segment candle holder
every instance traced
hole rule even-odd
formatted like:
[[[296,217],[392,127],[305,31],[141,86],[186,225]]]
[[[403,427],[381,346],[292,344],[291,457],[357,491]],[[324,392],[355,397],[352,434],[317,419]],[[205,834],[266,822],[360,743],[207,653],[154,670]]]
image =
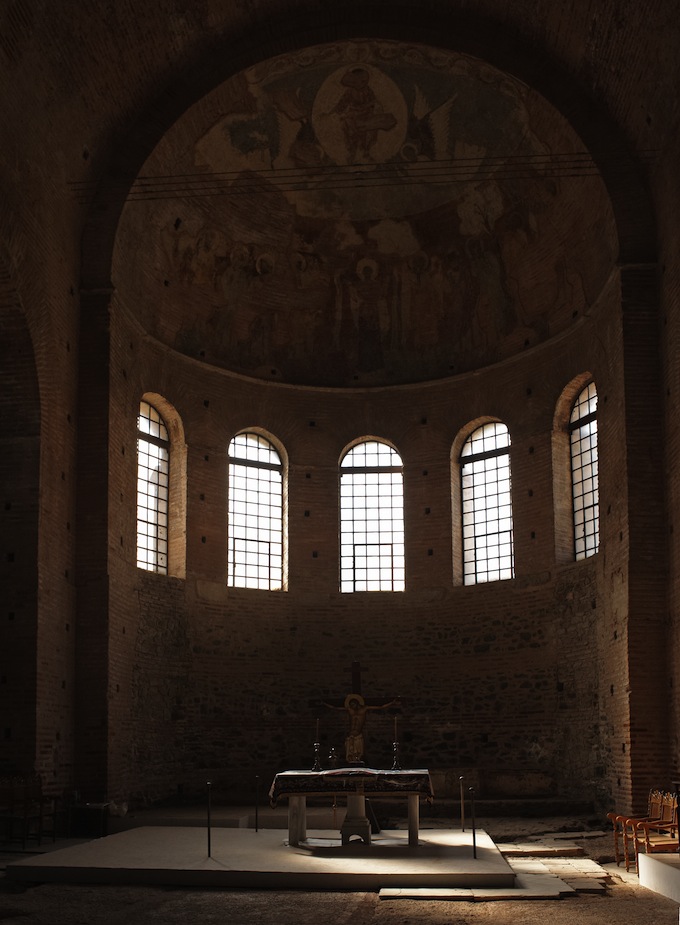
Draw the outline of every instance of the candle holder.
[[[402,770],[400,761],[399,748],[400,743],[396,740],[392,743],[393,749],[393,764],[391,770],[395,771]]]
[[[338,764],[338,758],[334,747],[331,747],[328,757],[329,768],[333,769],[337,768]]]
[[[321,765],[320,758],[320,742],[316,741],[314,744],[314,757],[315,755],[312,771],[319,771],[323,770]]]

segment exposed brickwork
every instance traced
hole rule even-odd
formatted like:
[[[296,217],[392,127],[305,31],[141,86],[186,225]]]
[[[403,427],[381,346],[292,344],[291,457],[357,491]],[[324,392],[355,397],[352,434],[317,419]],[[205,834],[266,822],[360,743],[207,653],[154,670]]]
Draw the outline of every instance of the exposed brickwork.
[[[403,0],[319,4],[308,0],[255,0],[247,5],[165,0],[127,12],[86,1],[67,19],[59,8],[24,0],[0,12],[0,107],[0,254],[0,583],[0,734],[3,768],[40,771],[52,789],[148,800],[200,788],[209,775],[233,800],[250,797],[255,783],[285,765],[309,763],[314,721],[320,714],[323,747],[342,743],[342,719],[319,709],[318,700],[345,693],[351,660],[363,660],[367,696],[403,698],[402,745],[406,760],[431,766],[449,787],[463,768],[489,793],[532,778],[543,790],[638,807],[651,784],[667,785],[680,770],[679,540],[680,236],[678,17],[674,3],[566,2],[429,0],[423,7]],[[140,247],[144,239],[114,242],[127,190],[158,140],[193,102],[245,66],[315,43],[371,36],[427,43],[476,55],[518,77],[557,107],[579,134],[604,178],[616,220],[621,263],[602,292],[586,292],[589,313],[560,338],[469,376],[417,387],[347,391],[300,389],[248,381],[178,356],[138,329],[135,304],[122,304],[110,286],[116,248]],[[405,463],[408,591],[399,595],[340,595],[337,589],[337,462],[349,442],[362,434],[383,436],[397,446]],[[288,458],[289,591],[275,594],[230,590],[225,585],[226,447],[236,430],[259,425],[278,438]],[[503,419],[511,431],[517,579],[469,589],[460,584],[455,502],[451,499],[450,451],[471,422],[488,417]],[[186,471],[186,532],[171,553],[181,563],[165,578],[135,569],[135,419],[139,399],[151,391],[170,401],[184,427]],[[569,563],[568,490],[553,419],[564,388],[586,373],[594,376],[600,397],[601,551],[593,561]],[[375,714],[369,728],[370,758],[381,764],[391,761],[391,719]],[[535,274],[554,273],[560,255],[547,255]]]

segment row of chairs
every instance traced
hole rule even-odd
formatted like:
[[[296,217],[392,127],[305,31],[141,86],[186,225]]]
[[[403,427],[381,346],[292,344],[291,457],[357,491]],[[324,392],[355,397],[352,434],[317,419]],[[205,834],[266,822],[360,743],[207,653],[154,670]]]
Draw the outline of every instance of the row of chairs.
[[[58,808],[56,799],[43,793],[41,778],[37,774],[28,777],[18,776],[0,777],[0,839],[9,842],[19,841],[24,851],[29,839],[36,839],[38,846],[44,837],[50,837],[52,841],[56,841]]]
[[[678,830],[678,798],[676,793],[653,789],[649,792],[647,810],[645,815],[635,817],[614,811],[607,814],[608,819],[612,822],[613,830],[615,859],[617,866],[624,860],[626,871],[630,870],[631,864],[638,870],[638,858],[641,850],[648,854],[657,853],[678,853],[680,849]]]

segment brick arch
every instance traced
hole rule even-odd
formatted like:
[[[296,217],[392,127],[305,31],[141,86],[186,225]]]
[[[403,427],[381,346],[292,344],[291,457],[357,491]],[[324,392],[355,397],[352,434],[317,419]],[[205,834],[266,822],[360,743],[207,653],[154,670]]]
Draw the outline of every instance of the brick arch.
[[[156,100],[146,101],[130,131],[117,145],[91,205],[90,216],[83,238],[82,281],[85,291],[109,287],[115,233],[127,194],[146,159],[168,129],[193,103],[239,71],[267,58],[323,42],[370,38],[425,44],[473,55],[523,81],[545,97],[566,119],[582,139],[602,177],[609,194],[616,219],[621,263],[653,263],[656,259],[656,234],[653,210],[643,168],[619,126],[571,75],[542,49],[508,33],[508,25],[472,13],[453,10],[428,10],[427,16],[407,0],[397,0],[386,10],[380,0],[356,1],[294,15],[266,16],[230,36],[216,33],[195,49],[195,54]]]

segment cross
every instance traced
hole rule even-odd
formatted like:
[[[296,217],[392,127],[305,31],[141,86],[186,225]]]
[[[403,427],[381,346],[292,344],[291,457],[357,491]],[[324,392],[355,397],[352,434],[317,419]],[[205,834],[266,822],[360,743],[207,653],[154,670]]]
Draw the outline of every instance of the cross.
[[[362,694],[361,670],[361,666],[359,661],[353,661],[350,668],[351,674],[351,693]]]

